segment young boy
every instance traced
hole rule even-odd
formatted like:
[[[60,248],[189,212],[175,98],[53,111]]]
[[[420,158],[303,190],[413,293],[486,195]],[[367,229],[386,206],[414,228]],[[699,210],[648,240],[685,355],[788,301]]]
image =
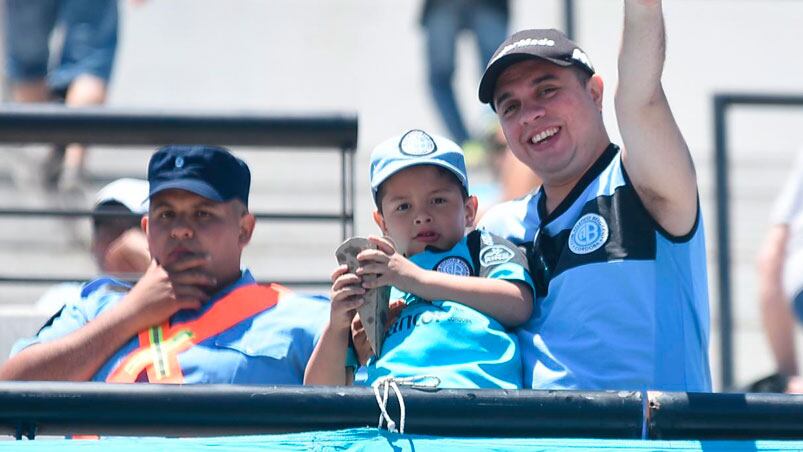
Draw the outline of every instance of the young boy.
[[[357,257],[361,266],[351,274],[345,265],[338,267],[333,274],[330,320],[305,371],[305,384],[350,385],[353,376],[345,367],[351,322],[368,289],[392,285],[391,300],[401,299],[406,304],[388,331],[380,354],[370,359],[367,366],[367,385],[382,377],[435,377],[440,388],[520,388],[523,380],[517,341],[506,329],[522,325],[532,314],[533,288],[523,253],[507,241],[485,232],[474,231],[465,236],[465,229],[473,225],[477,208],[477,198],[468,194],[468,183],[462,150],[455,143],[419,130],[413,130],[381,143],[371,154],[371,185],[377,208],[373,218],[387,238],[369,237],[378,249],[362,251]]]

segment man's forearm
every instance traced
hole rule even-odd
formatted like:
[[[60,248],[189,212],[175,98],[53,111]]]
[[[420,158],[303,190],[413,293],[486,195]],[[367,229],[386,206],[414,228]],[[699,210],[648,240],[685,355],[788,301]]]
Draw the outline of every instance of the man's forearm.
[[[788,242],[789,231],[787,225],[776,225],[770,231],[760,253],[758,265],[759,281],[759,295],[763,325],[772,351],[776,361],[779,372],[788,375],[797,375],[798,367],[794,334],[794,315],[791,311],[788,300],[783,290],[782,283],[782,277],[786,246]]]
[[[785,296],[779,290],[771,294],[762,292],[762,318],[766,334],[777,365],[778,371],[786,375],[797,375],[799,370],[797,360],[794,333],[794,316],[790,309]]]
[[[624,0],[624,7],[625,12],[622,44],[618,61],[619,69],[619,88],[617,92],[617,99],[632,102],[647,102],[656,101],[655,97],[662,95],[660,82],[665,59],[665,31],[661,0]]]
[[[6,362],[0,369],[0,380],[78,381],[88,381],[114,353],[136,334],[127,318],[127,313],[119,305],[79,329],[62,338],[50,342],[33,345],[23,350]]]

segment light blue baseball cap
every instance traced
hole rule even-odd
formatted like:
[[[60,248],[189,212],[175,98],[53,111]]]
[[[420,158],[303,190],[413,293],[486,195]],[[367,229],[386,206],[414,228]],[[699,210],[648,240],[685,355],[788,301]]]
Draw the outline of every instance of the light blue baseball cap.
[[[376,146],[370,155],[370,182],[373,195],[375,199],[380,185],[393,175],[404,169],[418,165],[434,165],[442,167],[453,173],[460,182],[467,193],[469,192],[467,173],[463,152],[460,146],[448,139],[436,135],[432,135],[420,129],[413,129],[389,139]]]

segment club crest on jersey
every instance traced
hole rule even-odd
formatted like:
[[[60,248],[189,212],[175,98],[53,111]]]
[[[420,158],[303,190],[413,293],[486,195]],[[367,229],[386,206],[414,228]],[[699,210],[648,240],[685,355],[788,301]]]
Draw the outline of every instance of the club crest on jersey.
[[[609,236],[609,228],[604,218],[597,214],[586,214],[577,221],[571,231],[568,241],[569,249],[576,254],[588,254],[600,248],[607,240]]]
[[[415,129],[409,131],[403,135],[399,143],[399,149],[404,154],[412,156],[424,156],[434,153],[437,149],[437,145],[432,137],[422,130]]]
[[[515,255],[514,251],[503,245],[493,245],[482,248],[480,252],[480,263],[484,266],[491,266],[505,263],[511,260]]]
[[[436,266],[435,271],[458,276],[471,276],[471,269],[467,261],[463,258],[451,256],[453,257],[448,257],[443,260]]]

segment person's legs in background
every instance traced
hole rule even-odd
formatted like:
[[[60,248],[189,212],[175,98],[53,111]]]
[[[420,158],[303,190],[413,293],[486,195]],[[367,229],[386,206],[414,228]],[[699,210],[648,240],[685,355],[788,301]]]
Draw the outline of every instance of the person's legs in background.
[[[48,45],[58,12],[58,0],[31,1],[27,0],[6,0],[5,22],[6,72],[10,82],[12,101],[26,103],[45,102],[49,100],[49,94],[45,80],[47,73],[49,54]]]
[[[507,0],[472,0],[466,2],[463,13],[466,28],[473,34],[478,53],[479,73],[482,73],[498,47],[507,36],[509,17],[509,6]],[[484,109],[478,129],[472,134],[473,138],[463,144],[467,162],[475,166],[481,163],[489,164],[492,157],[488,153],[494,145],[492,141],[498,125],[498,120],[494,112],[488,106],[483,106]]]
[[[117,0],[6,0],[5,24],[7,53],[7,72],[11,85],[11,97],[14,102],[33,103],[60,101],[70,106],[83,106],[98,105],[105,102],[108,82],[116,53],[118,17]],[[75,144],[71,145],[55,144],[43,165],[43,177],[46,188],[52,189],[58,186],[66,190],[76,189],[83,176],[85,156],[85,147]],[[61,54],[55,65],[51,63],[50,41],[55,27],[64,27],[64,37]]]
[[[500,202],[520,197],[528,193],[540,184],[540,179],[525,165],[516,159],[507,146],[505,138],[500,128],[496,114],[488,107],[487,118],[482,137],[485,149],[491,153],[492,165],[495,171],[500,187]],[[468,24],[476,38],[480,69],[480,73],[484,70],[494,53],[507,36],[509,21],[509,6],[506,1],[490,0],[480,0],[473,2]]]
[[[49,44],[59,13],[59,0],[6,0],[5,5],[5,17],[6,71],[10,84],[11,101],[19,103],[41,103],[52,101],[51,93],[46,81],[50,56]],[[63,147],[56,146],[45,161],[42,171],[45,187],[54,187],[61,170],[61,160],[63,156]]]
[[[455,67],[455,54],[457,38],[461,28],[461,11],[465,2],[461,0],[431,0],[428,5],[423,21],[426,37],[428,72],[428,77],[431,93],[442,119],[454,141],[461,144],[470,138],[457,105],[452,84]]]
[[[65,104],[72,107],[99,105],[105,102],[106,94],[106,82],[90,74],[84,74],[77,77],[70,86],[67,92]],[[58,185],[60,190],[67,191],[78,189],[85,175],[86,147],[80,144],[74,143],[62,148],[63,167]]]
[[[505,1],[491,0],[472,1],[470,13],[467,16],[468,26],[475,35],[479,54],[480,73],[484,72],[485,68],[496,50],[507,36],[509,17],[509,10],[505,4]]]
[[[106,100],[108,83],[116,54],[118,23],[118,6],[116,0],[63,0],[60,21],[64,24],[65,30],[64,43],[59,64],[49,75],[47,80],[50,90],[57,96],[62,97],[65,104],[71,107],[83,107],[103,104]],[[63,169],[59,183],[59,188],[65,191],[76,190],[83,181],[86,156],[86,148],[79,144],[69,144],[63,155]]]

